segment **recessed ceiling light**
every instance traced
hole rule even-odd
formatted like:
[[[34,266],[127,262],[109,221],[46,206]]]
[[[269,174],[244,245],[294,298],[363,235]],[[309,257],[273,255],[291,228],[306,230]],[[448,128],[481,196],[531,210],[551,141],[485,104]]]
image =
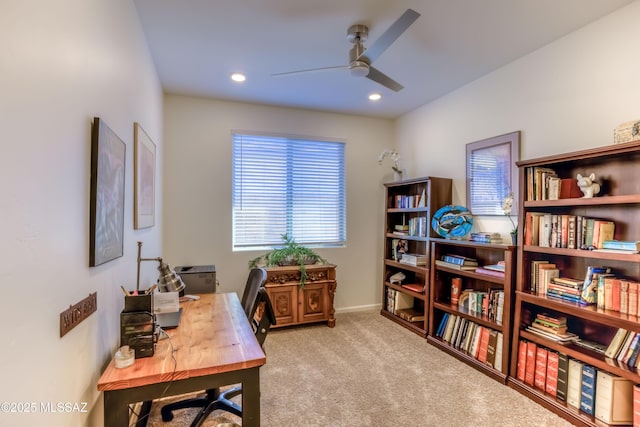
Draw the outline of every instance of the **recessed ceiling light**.
[[[372,101],[376,101],[381,99],[381,95],[378,93],[371,93],[368,98]]]
[[[236,82],[243,82],[246,80],[246,76],[244,74],[238,73],[234,73],[232,74],[231,75],[231,79]]]

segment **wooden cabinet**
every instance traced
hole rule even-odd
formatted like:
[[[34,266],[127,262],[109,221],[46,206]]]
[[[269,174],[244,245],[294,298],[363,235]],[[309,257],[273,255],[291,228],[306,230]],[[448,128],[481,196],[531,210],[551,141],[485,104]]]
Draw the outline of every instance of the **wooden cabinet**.
[[[509,357],[513,292],[515,284],[515,247],[501,244],[487,244],[467,241],[440,239],[431,239],[431,272],[429,300],[430,308],[429,334],[427,338],[429,342],[482,372],[505,384],[509,371]],[[471,264],[468,270],[458,270],[452,265],[448,266],[435,262],[449,256],[453,260],[476,260],[479,266],[504,265],[504,272],[487,269],[485,273],[474,270]]]
[[[307,280],[304,286],[300,286],[300,271],[298,266],[267,267],[267,280],[265,285],[276,315],[276,324],[273,328],[326,321],[329,327],[335,327],[334,295],[337,285],[335,272],[336,266],[331,264],[306,265]]]
[[[384,240],[382,315],[406,327],[421,336],[426,337],[428,324],[429,247],[429,239],[436,236],[431,227],[431,217],[440,207],[451,204],[452,184],[451,179],[443,178],[426,177],[416,179],[394,182],[385,184],[385,227],[383,232]]]
[[[629,314],[616,310],[599,308],[596,304],[583,304],[572,301],[570,296],[564,299],[554,296],[554,281],[540,279],[540,273],[536,274],[534,264],[542,262],[554,264],[559,276],[584,280],[589,266],[607,266],[615,277],[636,282],[640,280],[640,254],[602,252],[595,250],[580,249],[582,239],[589,231],[577,225],[564,241],[536,232],[533,219],[549,215],[552,226],[555,222],[562,223],[563,217],[568,217],[568,223],[585,224],[587,219],[599,219],[615,223],[614,240],[640,241],[640,142],[632,142],[518,162],[520,187],[518,240],[523,243],[518,249],[517,278],[509,385],[542,404],[574,424],[596,425],[595,418],[558,391],[542,388],[524,374],[522,368],[527,366],[526,347],[519,361],[519,351],[523,343],[550,355],[558,355],[602,371],[639,383],[640,379],[637,368],[607,357],[602,352],[589,349],[585,345],[608,346],[619,327],[634,332],[640,332],[640,318],[635,314]],[[549,195],[544,192],[543,174],[558,175],[562,187],[576,178],[577,174],[588,175],[594,173],[602,189],[594,198],[583,198],[562,189],[558,200],[549,200]],[[546,338],[527,329],[540,315],[566,319],[567,330],[580,338],[582,345],[574,341],[563,343],[554,338]],[[562,233],[562,227],[557,226],[557,233]]]

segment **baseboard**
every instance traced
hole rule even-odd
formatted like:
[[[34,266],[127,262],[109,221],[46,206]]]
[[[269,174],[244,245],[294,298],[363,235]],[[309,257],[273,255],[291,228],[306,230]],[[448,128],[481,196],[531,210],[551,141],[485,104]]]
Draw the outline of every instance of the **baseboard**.
[[[365,311],[380,310],[382,306],[381,304],[371,304],[369,305],[356,306],[337,308],[335,310],[336,314],[344,313],[353,312]]]

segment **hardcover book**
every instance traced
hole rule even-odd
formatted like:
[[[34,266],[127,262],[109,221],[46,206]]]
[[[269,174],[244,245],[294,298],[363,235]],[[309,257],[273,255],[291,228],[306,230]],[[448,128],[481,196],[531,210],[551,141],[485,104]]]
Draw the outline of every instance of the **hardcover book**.
[[[629,424],[633,422],[633,381],[612,375],[604,371],[598,369],[596,383],[595,418],[600,420],[610,425]]]
[[[563,353],[558,353],[558,367],[557,386],[556,397],[563,401],[567,401],[567,391],[568,371],[568,367],[569,359],[567,355]]]
[[[535,375],[536,361],[537,345],[533,342],[529,341],[525,344],[527,345],[526,350],[525,376],[524,380],[525,384],[532,386],[534,385]]]
[[[518,354],[517,363],[516,378],[524,383],[525,377],[527,354],[527,342],[520,339],[518,346]]]
[[[567,404],[576,408],[580,408],[581,391],[582,383],[582,362],[575,359],[569,359],[568,369],[567,392]]]
[[[546,376],[547,366],[548,350],[543,347],[538,347],[536,351],[536,356],[534,378],[534,386],[540,390],[545,391]]]
[[[596,371],[594,367],[586,364],[584,364],[582,368],[582,382],[581,389],[580,410],[590,415],[594,415],[595,409],[596,376]]]
[[[558,377],[559,359],[559,354],[553,351],[549,351],[547,358],[547,365],[545,387],[545,392],[555,397],[557,394]]]

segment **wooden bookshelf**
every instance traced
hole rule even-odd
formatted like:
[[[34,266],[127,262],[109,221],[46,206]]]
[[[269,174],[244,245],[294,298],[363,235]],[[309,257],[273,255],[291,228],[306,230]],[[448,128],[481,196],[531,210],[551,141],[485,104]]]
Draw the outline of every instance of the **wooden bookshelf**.
[[[480,243],[468,241],[433,238],[431,242],[430,303],[428,341],[432,344],[498,381],[505,383],[509,372],[512,307],[513,294],[515,281],[515,247],[510,245]],[[477,293],[493,294],[497,303],[497,292],[503,292],[501,314],[496,316],[497,304],[490,309],[469,310],[468,305],[452,302],[452,281],[455,277],[461,279],[461,289]],[[485,274],[471,270],[459,270],[436,264],[436,260],[440,260],[446,255],[458,255],[477,260],[479,266],[496,264],[500,261],[504,261],[504,273],[502,277]],[[471,350],[474,336],[484,330],[493,331],[501,342],[501,355],[490,357],[479,357],[479,352]],[[463,326],[451,336],[446,336],[444,332],[446,323],[452,321],[455,317],[460,318]]]
[[[435,236],[431,226],[431,217],[440,207],[451,204],[452,180],[447,178],[424,177],[415,179],[385,183],[385,222],[383,234],[384,242],[382,310],[381,314],[425,338],[428,330],[429,310],[428,299],[429,293],[430,259],[429,255],[430,239]],[[410,304],[419,320],[411,321],[396,314],[394,304],[396,299],[402,300],[405,304]],[[426,263],[418,265],[407,264],[398,253],[399,246],[405,252],[423,257]],[[391,277],[401,272],[406,278],[399,283],[390,283]],[[417,285],[418,290],[414,291],[402,285]],[[406,231],[396,229],[403,225],[407,227]]]
[[[601,353],[573,343],[561,343],[530,332],[525,329],[539,313],[566,317],[569,332],[577,334],[581,338],[607,347],[618,328],[640,333],[640,318],[636,315],[554,298],[532,286],[532,262],[538,260],[556,264],[561,276],[584,280],[587,266],[607,266],[616,277],[640,282],[640,255],[599,252],[579,248],[581,242],[576,242],[575,247],[553,247],[554,243],[547,247],[531,240],[534,234],[527,224],[526,217],[534,213],[608,220],[615,223],[614,240],[640,240],[640,141],[636,141],[518,162],[520,188],[518,241],[526,243],[518,247],[513,329],[511,348],[510,374],[507,384],[576,425],[592,426],[602,424],[595,417],[579,407],[568,404],[567,400],[525,382],[519,369],[518,350],[520,341],[533,343],[537,346],[559,354],[619,377],[640,383],[640,375],[637,368],[607,357]],[[592,198],[563,198],[552,200],[532,196],[533,175],[537,167],[552,169],[560,179],[574,179],[578,173],[583,175],[595,173],[597,182],[601,184],[601,192]]]

